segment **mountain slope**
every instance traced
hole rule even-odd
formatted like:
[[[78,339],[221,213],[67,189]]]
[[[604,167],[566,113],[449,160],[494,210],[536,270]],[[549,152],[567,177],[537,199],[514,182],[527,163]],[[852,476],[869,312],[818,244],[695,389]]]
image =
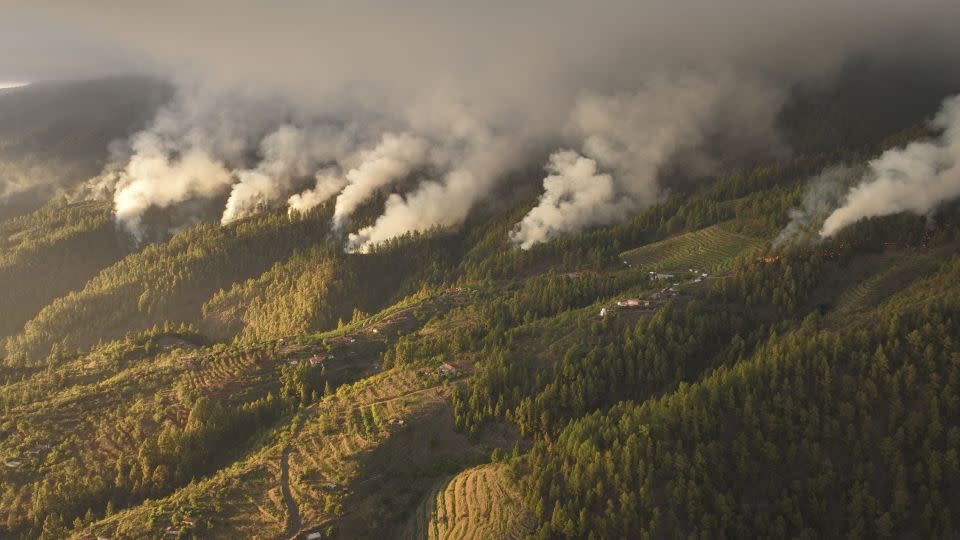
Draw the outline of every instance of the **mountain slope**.
[[[22,326],[53,299],[81,286],[98,271],[116,261],[127,253],[128,239],[115,228],[108,204],[90,202],[71,204],[54,202],[30,214],[0,223],[0,303],[4,308],[0,313],[0,338],[16,333]]]
[[[223,227],[200,223],[109,263],[109,252],[84,260],[83,241],[117,234],[105,206],[94,204],[55,206],[0,224],[1,271],[29,280],[41,261],[64,260],[90,274],[63,285],[7,344],[0,389],[0,484],[0,534],[16,538],[305,538],[475,537],[480,538],[703,537],[957,537],[960,424],[960,354],[955,350],[960,300],[960,214],[954,201],[927,218],[905,213],[861,221],[821,243],[777,243],[777,237],[807,193],[806,180],[837,157],[815,153],[730,171],[669,197],[622,224],[600,227],[519,252],[506,236],[533,200],[483,210],[462,226],[400,237],[365,254],[347,254],[329,228],[330,204],[301,217],[268,213]],[[872,147],[843,155],[856,164],[874,154]],[[673,272],[671,279],[650,280],[651,269]]]

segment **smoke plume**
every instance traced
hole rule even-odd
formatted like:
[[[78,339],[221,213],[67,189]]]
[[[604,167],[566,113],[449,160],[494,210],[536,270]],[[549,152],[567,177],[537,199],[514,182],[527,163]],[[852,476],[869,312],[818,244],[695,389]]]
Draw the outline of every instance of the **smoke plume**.
[[[544,181],[544,194],[537,205],[517,226],[510,236],[512,242],[524,249],[562,234],[621,221],[629,215],[658,201],[663,191],[657,180],[662,168],[681,151],[685,151],[683,166],[696,173],[708,172],[711,167],[710,156],[696,150],[712,131],[735,127],[739,130],[726,138],[739,147],[763,136],[767,146],[776,146],[776,136],[772,131],[773,121],[782,100],[779,91],[758,81],[734,80],[725,75],[707,76],[684,72],[677,74],[659,74],[647,82],[639,92],[606,97],[590,96],[580,99],[571,114],[570,131],[582,141],[582,157],[566,151],[552,155],[546,170],[551,174]],[[752,130],[738,126],[753,126]]]
[[[827,216],[838,207],[850,183],[850,178],[855,178],[863,173],[861,169],[840,165],[836,165],[826,169],[808,182],[808,187],[800,206],[789,211],[789,222],[774,240],[773,245],[777,247],[794,243],[802,243],[811,241],[817,238],[819,230]]]
[[[348,235],[347,251],[366,251],[373,245],[409,232],[421,232],[436,227],[456,226],[463,222],[475,205],[489,195],[498,181],[530,151],[528,147],[538,136],[530,126],[521,126],[488,117],[480,117],[472,110],[448,96],[433,95],[406,110],[406,120],[411,128],[431,141],[430,165],[435,175],[424,180],[411,192],[404,194],[393,194],[386,201],[384,212],[372,225]]]
[[[262,140],[260,147],[261,160],[255,169],[236,171],[237,181],[233,186],[221,222],[226,224],[272,206],[295,190],[304,180],[317,174],[317,169],[323,164],[334,160],[343,153],[350,143],[341,133],[328,126],[316,126],[306,129],[291,125],[284,125]]]
[[[625,219],[638,205],[632,198],[618,193],[618,189],[611,175],[598,173],[597,161],[582,156],[573,151],[562,150],[551,155],[546,170],[551,174],[543,180],[545,191],[537,206],[528,213],[511,234],[511,240],[522,249],[528,249],[537,243],[544,242],[567,231],[580,230],[590,226],[610,224]]]
[[[142,216],[151,207],[165,208],[195,197],[207,198],[219,194],[228,188],[232,180],[231,174],[221,163],[211,160],[207,154],[194,150],[189,150],[179,158],[172,160],[165,154],[142,148],[130,160],[124,172],[124,177],[114,196],[116,218],[138,241],[143,239]],[[143,137],[140,141],[142,146],[147,138]]]
[[[346,184],[346,179],[342,177],[337,169],[323,169],[316,173],[314,187],[297,194],[292,195],[288,200],[288,210],[292,215],[294,212],[303,213],[327,201],[342,190]]]
[[[336,199],[333,220],[335,229],[340,229],[346,220],[361,204],[367,200],[379,189],[410,174],[415,167],[422,164],[427,156],[428,145],[424,139],[405,133],[398,134],[386,133],[375,149],[361,153],[358,157],[359,164],[344,175],[347,183]]]
[[[960,196],[960,95],[946,100],[932,123],[933,128],[944,130],[936,140],[911,143],[903,148],[889,150],[868,163],[869,170],[860,183],[848,192],[843,205],[832,212],[824,222],[820,232],[821,237],[827,237],[863,218],[889,215],[906,211],[922,215],[928,214],[944,202]]]
[[[938,56],[943,66],[955,66],[960,5],[953,0],[878,0],[865,7],[863,0],[815,0],[785,4],[758,0],[725,0],[696,6],[668,0],[584,2],[556,1],[458,3],[417,0],[403,3],[363,0],[335,8],[320,2],[291,2],[281,9],[251,0],[173,0],[135,5],[108,1],[12,0],[19,5],[0,21],[0,48],[20,51],[15,55],[0,55],[0,77],[12,80],[39,80],[81,72],[90,76],[141,70],[171,80],[179,90],[145,130],[127,140],[91,186],[112,195],[118,222],[142,237],[145,212],[154,207],[176,213],[223,202],[217,217],[224,223],[285,203],[294,213],[334,199],[336,222],[347,235],[348,249],[361,250],[406,232],[458,225],[496,192],[499,183],[521,164],[548,162],[543,196],[510,237],[523,248],[562,234],[621,220],[661,199],[671,188],[668,172],[679,169],[694,176],[711,171],[719,155],[707,148],[717,136],[729,143],[722,152],[766,151],[780,144],[773,122],[786,94],[795,86],[827,84],[853,56],[863,55],[906,62]],[[352,232],[347,218],[376,192],[408,185],[407,180],[419,183],[390,197],[372,226]]]

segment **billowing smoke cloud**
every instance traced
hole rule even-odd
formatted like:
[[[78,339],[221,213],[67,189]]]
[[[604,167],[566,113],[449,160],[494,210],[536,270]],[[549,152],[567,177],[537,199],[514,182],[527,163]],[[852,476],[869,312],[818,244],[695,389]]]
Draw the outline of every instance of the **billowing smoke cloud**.
[[[59,75],[81,65],[101,75],[107,51],[124,51],[123,58],[108,64],[123,72],[133,65],[174,80],[180,91],[146,131],[132,138],[99,180],[113,194],[118,220],[137,234],[149,207],[190,208],[200,199],[224,202],[223,223],[284,202],[295,212],[335,198],[339,225],[375,192],[405,179],[421,181],[408,192],[391,195],[376,223],[348,237],[349,249],[359,249],[406,232],[460,224],[517,164],[548,158],[549,181],[537,208],[519,224],[512,240],[524,248],[557,235],[619,220],[653,203],[666,193],[663,170],[679,165],[691,172],[710,171],[715,156],[701,148],[718,134],[752,147],[777,145],[772,119],[788,87],[830,79],[852,55],[923,57],[930,51],[957,51],[960,4],[952,0],[879,0],[866,7],[861,0],[815,0],[787,5],[760,0],[728,0],[706,3],[693,12],[688,5],[667,0],[604,2],[592,5],[564,0],[515,3],[457,3],[416,0],[402,4],[365,0],[333,9],[324,3],[294,2],[279,9],[251,0],[166,1],[133,6],[109,1],[17,0],[18,22],[0,21],[0,28],[23,27],[12,39],[0,31],[0,49],[10,41],[23,53],[0,57],[0,76],[28,80]],[[72,49],[35,36],[58,36],[64,28],[72,43],[90,40],[90,47]]]
[[[345,178],[339,174],[339,170],[335,169],[324,169],[317,172],[315,176],[315,183],[314,187],[297,194],[292,195],[288,200],[288,209],[290,213],[296,212],[303,213],[327,201],[343,189],[347,182]]]
[[[937,140],[912,143],[903,148],[888,150],[879,157],[869,162],[869,171],[861,183],[850,190],[843,205],[830,214],[820,231],[821,237],[829,237],[841,229],[863,218],[889,215],[906,211],[923,215],[935,210],[941,203],[960,196],[960,96],[955,96],[945,101],[940,111],[933,122],[933,127],[944,131]]]
[[[815,240],[824,221],[840,204],[852,178],[856,178],[862,173],[862,169],[841,165],[836,165],[826,169],[808,182],[808,187],[800,206],[789,211],[790,221],[778,235],[772,244],[776,247],[796,243],[801,243]]]
[[[138,241],[143,239],[142,220],[143,214],[151,207],[165,208],[194,197],[211,197],[227,189],[232,180],[231,174],[218,162],[211,160],[207,154],[194,150],[189,150],[179,158],[172,160],[165,154],[152,149],[139,148],[138,153],[131,158],[125,171],[125,176],[114,197],[116,219],[128,229]],[[147,136],[138,141],[144,146]]]
[[[237,171],[238,182],[234,184],[221,221],[225,224],[267,208],[288,195],[298,186],[298,182],[315,175],[321,164],[332,161],[345,152],[351,143],[341,132],[324,125],[305,129],[290,125],[284,125],[263,139],[260,145],[261,160],[255,169]]]
[[[259,141],[269,132],[274,119],[281,114],[276,106],[264,101],[253,101],[238,95],[211,94],[202,89],[183,87],[173,102],[160,110],[150,126],[132,137],[127,145],[115,145],[112,149],[115,159],[100,176],[90,181],[95,191],[112,192],[117,221],[139,239],[143,237],[142,220],[144,213],[152,207],[166,208],[198,198],[211,198],[225,194],[234,182],[233,169],[242,167]],[[233,107],[242,107],[251,111],[245,118],[229,112]]]
[[[591,226],[609,224],[624,220],[636,207],[636,201],[620,193],[610,174],[598,172],[597,162],[572,151],[565,150],[552,154],[546,169],[551,174],[544,179],[545,192],[536,207],[525,216],[511,236],[511,240],[523,249],[528,249],[537,243],[544,242],[567,231],[578,230]]]
[[[386,133],[375,149],[361,153],[358,157],[359,164],[346,173],[346,184],[336,200],[333,219],[335,229],[340,229],[346,220],[360,205],[371,197],[377,190],[410,174],[414,168],[423,163],[427,156],[428,144],[424,139],[405,133],[398,134]]]
[[[581,99],[573,110],[570,129],[583,143],[583,158],[566,151],[555,154],[546,168],[550,174],[544,181],[545,192],[538,204],[517,226],[510,236],[512,242],[524,249],[562,234],[621,221],[631,213],[654,204],[663,193],[657,179],[662,168],[681,151],[686,151],[682,165],[694,172],[702,173],[710,169],[711,162],[708,155],[695,151],[711,131],[737,127],[737,131],[727,137],[738,145],[762,137],[768,146],[776,146],[776,136],[772,131],[773,120],[781,104],[782,94],[774,88],[757,81],[734,80],[727,76],[705,76],[686,72],[679,74],[654,76],[639,92],[608,97],[592,96]]]
[[[528,126],[515,126],[509,131],[492,123],[485,123],[464,106],[434,95],[427,110],[422,103],[406,111],[411,128],[435,142],[431,148],[430,164],[435,170],[444,171],[442,177],[425,180],[413,191],[404,195],[394,194],[387,199],[384,212],[373,225],[348,236],[347,251],[366,251],[373,245],[409,232],[421,232],[436,227],[447,227],[461,224],[477,203],[489,195],[496,183],[529,152],[528,146],[538,135]]]

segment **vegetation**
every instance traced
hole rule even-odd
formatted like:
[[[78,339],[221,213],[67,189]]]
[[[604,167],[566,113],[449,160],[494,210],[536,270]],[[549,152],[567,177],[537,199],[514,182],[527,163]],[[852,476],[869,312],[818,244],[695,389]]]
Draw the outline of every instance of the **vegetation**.
[[[863,162],[892,141],[910,140],[915,128],[850,139],[819,116],[792,134],[799,140],[840,137],[837,147],[800,146],[792,159],[734,166],[713,178],[684,187],[625,223],[597,228],[521,251],[507,244],[507,234],[534,201],[524,193],[495,209],[481,208],[461,227],[426,231],[392,240],[365,254],[347,254],[329,228],[331,205],[294,217],[271,211],[223,227],[201,223],[147,245],[135,246],[114,225],[106,204],[56,202],[0,223],[0,331],[5,337],[0,373],[0,536],[14,538],[287,538],[315,533],[327,538],[417,537],[421,538],[902,537],[946,538],[959,536],[960,355],[955,341],[960,332],[960,214],[954,202],[928,217],[901,214],[862,221],[821,243],[774,242],[807,190],[805,180],[833,161]],[[356,216],[359,226],[374,218],[386,192]],[[670,272],[671,279],[651,279],[650,271]]]

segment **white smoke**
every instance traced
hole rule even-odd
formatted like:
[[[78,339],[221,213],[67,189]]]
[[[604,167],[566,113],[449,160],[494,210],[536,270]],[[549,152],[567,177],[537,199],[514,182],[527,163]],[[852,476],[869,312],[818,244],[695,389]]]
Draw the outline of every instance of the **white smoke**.
[[[171,159],[167,154],[141,150],[130,159],[114,195],[115,217],[139,242],[143,239],[142,216],[151,207],[165,208],[194,197],[209,198],[226,190],[232,181],[231,173],[220,163],[210,159],[206,153],[190,149],[179,158]]]
[[[954,96],[944,102],[932,125],[944,132],[935,140],[912,143],[903,148],[889,150],[868,163],[869,171],[860,183],[849,191],[843,205],[830,214],[820,231],[822,237],[832,236],[845,227],[863,218],[889,215],[906,211],[918,214],[929,214],[943,202],[960,196],[960,96]]]
[[[356,158],[358,165],[345,174],[346,184],[336,200],[333,219],[334,229],[340,229],[346,220],[359,206],[370,198],[377,190],[403,178],[411,173],[414,168],[424,163],[427,157],[428,144],[424,139],[407,133],[385,133],[380,142],[373,150],[362,152]]]
[[[819,228],[825,219],[840,203],[850,183],[849,179],[861,174],[861,170],[843,165],[830,166],[808,182],[808,187],[800,206],[789,211],[789,222],[774,240],[773,245],[777,247],[798,242],[805,242],[813,240],[818,236]]]
[[[297,194],[292,195],[288,200],[288,211],[291,215],[295,212],[303,213],[325,202],[342,190],[346,184],[346,179],[340,174],[338,169],[331,168],[318,171],[315,175],[315,183],[314,187]]]
[[[158,142],[156,152],[143,152],[132,144],[116,175],[104,175],[116,196],[118,218],[136,229],[149,206],[201,206],[194,197],[231,198],[221,215],[224,222],[286,200],[294,212],[336,196],[340,224],[377,190],[421,171],[427,179],[410,192],[389,198],[383,216],[350,240],[353,249],[407,232],[460,223],[530,147],[572,148],[596,166],[595,176],[609,175],[615,195],[611,198],[592,191],[579,198],[578,219],[562,221],[556,209],[566,199],[563,193],[545,193],[535,217],[521,223],[513,238],[521,246],[610,221],[609,201],[629,201],[633,212],[656,202],[666,190],[658,181],[666,165],[680,164],[700,172],[710,170],[710,155],[694,151],[718,132],[755,141],[769,141],[779,95],[755,79],[774,80],[779,89],[830,78],[852,56],[865,51],[880,58],[909,49],[908,58],[926,58],[930,51],[957,51],[955,24],[960,4],[946,0],[876,0],[881,4],[865,10],[862,0],[823,0],[782,6],[759,0],[702,3],[693,18],[688,6],[668,0],[633,2],[416,3],[400,7],[390,2],[363,2],[333,10],[321,3],[299,2],[280,10],[252,0],[175,1],[92,9],[78,3],[34,0],[27,9],[53,29],[60,27],[106,42],[136,58],[134,65],[180,80],[199,79],[219,93],[183,91],[145,133]],[[299,127],[305,139],[316,124],[360,125],[329,158],[303,151],[275,159],[267,155],[264,138],[286,124]],[[398,160],[383,156],[362,160],[360,148],[375,154],[388,133],[420,142]],[[58,70],[81,62],[89,70],[115,64],[58,47]],[[150,188],[131,174],[133,161],[148,159],[169,167],[155,167]],[[204,177],[180,170],[188,155],[216,165],[217,173]],[[38,69],[45,64],[27,55],[0,55],[0,62]],[[584,181],[579,177],[550,182],[547,191]],[[223,89],[247,89],[258,96],[233,95]],[[166,173],[177,177],[178,190],[166,187]],[[317,186],[293,196],[311,176]],[[427,95],[438,90],[449,95],[439,101]],[[29,39],[35,46],[60,43]],[[0,40],[23,41],[0,32]]]
[[[544,181],[544,194],[535,208],[517,224],[510,236],[512,242],[524,249],[562,234],[621,221],[631,213],[656,203],[663,193],[657,179],[661,169],[682,150],[687,152],[685,164],[690,171],[701,173],[710,168],[710,160],[705,154],[694,152],[711,132],[729,126],[754,126],[727,136],[740,142],[766,138],[768,145],[776,145],[776,139],[771,133],[774,117],[783,97],[777,90],[758,81],[738,80],[731,76],[707,76],[691,73],[654,75],[637,93],[608,96],[591,95],[580,99],[572,112],[569,131],[582,142],[582,157],[566,152],[555,153],[546,169],[551,173]],[[602,169],[609,174],[598,175],[597,169]],[[575,188],[586,191],[574,195]]]
[[[225,224],[250,215],[270,206],[289,195],[297,186],[297,182],[316,174],[317,169],[321,164],[334,160],[344,152],[350,143],[343,136],[323,126],[306,129],[291,125],[284,125],[263,139],[260,145],[261,160],[255,169],[241,170],[236,173],[238,181],[233,187],[221,220]]]
[[[567,231],[578,230],[591,226],[615,223],[624,219],[638,204],[630,197],[620,194],[611,175],[599,173],[596,161],[569,150],[562,150],[551,155],[546,170],[551,174],[544,179],[545,192],[541,197],[538,205],[527,214],[511,234],[510,239],[522,249],[528,249],[537,243],[545,242]]]
[[[263,137],[283,114],[283,108],[264,100],[255,100],[235,94],[212,93],[202,87],[180,86],[177,97],[168,105],[160,109],[150,127],[130,138],[124,148],[113,147],[114,161],[107,165],[103,173],[88,184],[92,191],[101,193],[112,192],[116,219],[138,239],[143,239],[142,217],[150,207],[167,208],[195,199],[208,199],[224,195],[235,179],[230,171],[242,166]],[[239,109],[250,112],[242,115],[235,112]]]
[[[441,178],[424,181],[413,191],[404,195],[394,194],[387,199],[384,213],[372,225],[348,236],[347,251],[366,252],[373,245],[409,232],[421,232],[436,227],[448,227],[462,224],[477,203],[491,194],[494,186],[510,169],[518,164],[530,141],[537,136],[528,129],[517,127],[507,134],[480,120],[474,112],[461,104],[435,95],[428,106],[422,104],[412,107],[407,112],[411,127],[435,142],[430,151],[430,166],[445,172]]]

